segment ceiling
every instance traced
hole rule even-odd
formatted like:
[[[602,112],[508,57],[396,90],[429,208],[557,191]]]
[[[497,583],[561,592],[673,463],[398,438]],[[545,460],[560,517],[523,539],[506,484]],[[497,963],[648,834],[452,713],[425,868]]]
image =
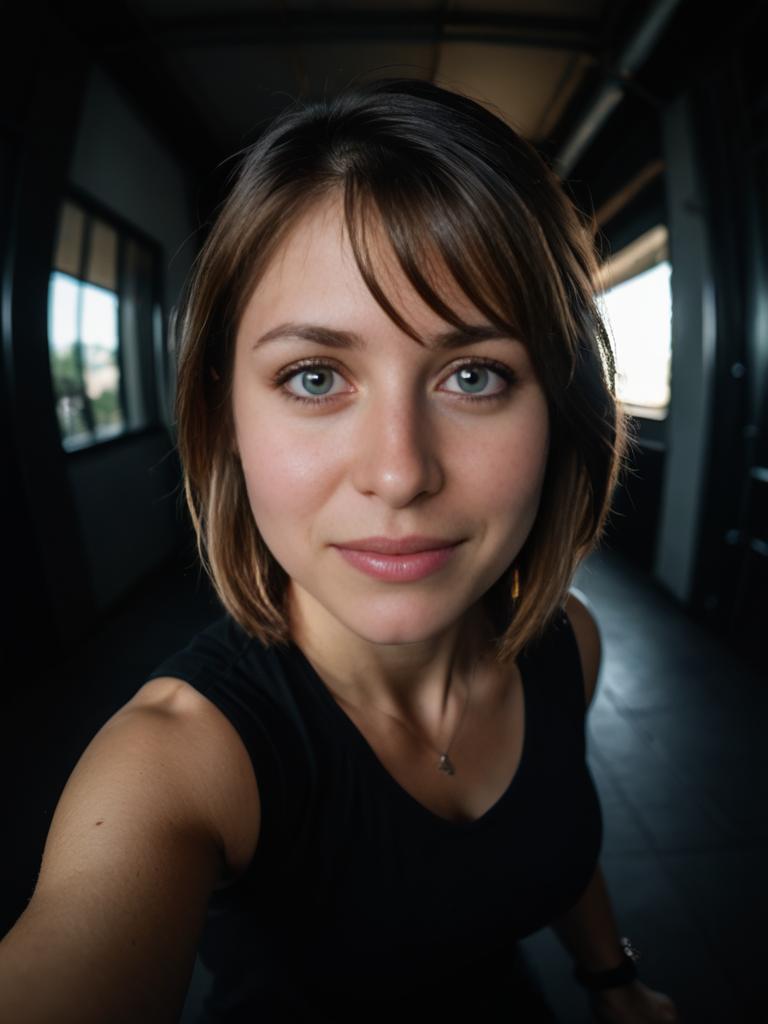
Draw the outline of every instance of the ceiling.
[[[88,51],[140,109],[147,123],[176,155],[190,177],[197,212],[203,222],[228,190],[233,157],[255,140],[273,116],[295,100],[322,98],[355,81],[382,76],[419,76],[466,93],[503,116],[533,143],[566,181],[575,200],[602,227],[613,217],[627,217],[630,204],[661,188],[663,169],[660,112],[668,101],[728,58],[728,41],[764,6],[764,0],[731,0],[727,9],[690,0],[358,0],[114,0],[94,7],[89,0],[68,0],[56,9]]]
[[[257,137],[263,125],[293,99],[322,97],[355,80],[390,75],[423,77],[466,93],[500,113],[541,149],[561,150],[587,116],[606,116],[661,38],[681,0],[448,0],[364,0],[355,3],[312,0],[114,0],[98,7],[70,2],[64,11],[117,80],[127,87],[167,139],[195,169],[205,171]],[[612,101],[602,95],[608,89],[617,94]]]
[[[613,0],[465,0],[460,4],[428,0],[339,3],[252,0],[220,4],[196,0],[137,0],[131,5],[139,13],[173,82],[198,110],[219,147],[231,150],[253,135],[256,128],[296,96],[312,97],[335,92],[359,76],[402,75],[429,78],[462,90],[504,113],[525,136],[535,141],[548,137],[586,72],[598,58],[606,19],[621,6]]]

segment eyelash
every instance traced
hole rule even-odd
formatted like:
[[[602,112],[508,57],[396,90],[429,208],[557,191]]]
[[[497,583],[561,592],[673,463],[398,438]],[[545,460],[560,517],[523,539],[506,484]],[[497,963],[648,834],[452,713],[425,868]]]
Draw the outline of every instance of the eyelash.
[[[338,373],[342,373],[333,363],[322,359],[307,359],[280,372],[274,379],[275,386],[279,387],[287,398],[309,405],[320,405],[340,397],[335,395],[308,397],[297,395],[289,391],[284,385],[302,370],[310,368],[330,369]],[[507,387],[490,395],[459,395],[460,400],[472,402],[488,402],[501,399],[507,396],[516,376],[510,368],[494,360],[483,358],[468,359],[456,366],[449,377],[465,367],[486,367],[494,371],[507,383]]]

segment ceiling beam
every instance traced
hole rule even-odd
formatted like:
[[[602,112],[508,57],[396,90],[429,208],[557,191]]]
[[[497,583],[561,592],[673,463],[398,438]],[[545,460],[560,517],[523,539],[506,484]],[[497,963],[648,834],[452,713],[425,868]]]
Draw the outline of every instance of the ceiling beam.
[[[243,44],[262,44],[313,41],[329,43],[351,41],[418,43],[459,42],[561,49],[597,55],[600,26],[596,20],[487,12],[419,12],[405,9],[400,11],[236,12],[148,18],[153,44],[163,49],[182,49]],[[146,36],[123,32],[113,40],[112,46],[118,49],[146,46]]]

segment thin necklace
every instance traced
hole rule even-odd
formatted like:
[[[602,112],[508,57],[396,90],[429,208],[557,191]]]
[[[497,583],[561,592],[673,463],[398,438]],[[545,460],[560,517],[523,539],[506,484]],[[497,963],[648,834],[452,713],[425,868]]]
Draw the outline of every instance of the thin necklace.
[[[449,751],[455,740],[464,718],[469,701],[469,684],[467,684],[464,706],[458,723],[448,746],[442,751],[431,744],[427,744],[440,756],[436,767],[442,772],[451,776],[456,774],[456,768],[449,756]],[[427,742],[424,737],[418,734],[406,723],[375,705],[370,705],[408,730],[413,735],[423,742]],[[351,704],[346,698],[340,698],[359,710],[363,710],[357,705]]]

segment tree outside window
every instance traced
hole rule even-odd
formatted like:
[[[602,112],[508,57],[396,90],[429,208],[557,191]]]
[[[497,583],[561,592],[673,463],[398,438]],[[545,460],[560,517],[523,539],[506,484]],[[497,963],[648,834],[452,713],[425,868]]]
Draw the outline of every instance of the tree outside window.
[[[63,445],[68,450],[79,449],[147,425],[152,413],[152,368],[155,295],[156,257],[151,247],[124,229],[69,198],[62,204],[54,261],[49,286],[48,324],[49,350],[58,421]]]

